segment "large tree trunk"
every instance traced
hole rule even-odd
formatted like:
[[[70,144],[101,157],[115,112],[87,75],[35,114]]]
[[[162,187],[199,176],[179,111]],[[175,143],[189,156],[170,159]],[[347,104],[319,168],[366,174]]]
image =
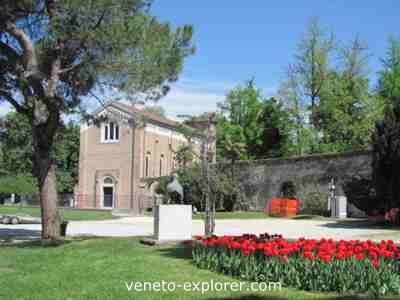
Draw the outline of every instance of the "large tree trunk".
[[[56,169],[55,164],[53,164],[50,158],[50,153],[45,153],[41,152],[36,155],[35,163],[35,167],[37,171],[38,182],[40,197],[41,214],[42,224],[42,240],[57,240],[60,236],[60,217],[58,213],[57,206],[58,200],[55,169]]]
[[[39,186],[40,190],[41,216],[42,220],[42,240],[54,240],[59,239],[60,235],[60,217],[58,213],[57,207],[58,199],[56,183],[55,166],[54,164],[51,164],[43,181],[41,185]]]
[[[16,17],[11,14],[5,21],[1,20],[1,30],[5,31],[15,39],[14,46],[18,42],[21,54],[8,51],[15,62],[11,65],[16,69],[10,73],[17,77],[12,79],[18,83],[10,91],[2,92],[2,96],[14,106],[18,112],[26,115],[31,121],[34,149],[34,168],[33,172],[38,181],[42,218],[42,240],[55,240],[59,238],[60,232],[60,220],[57,210],[57,196],[55,168],[51,158],[51,151],[56,133],[60,125],[60,112],[67,107],[64,99],[57,94],[57,88],[60,83],[62,45],[54,45],[45,60],[45,66],[50,65],[49,74],[39,67],[39,58],[36,51],[37,46],[35,40],[15,23]],[[47,0],[45,4],[50,20],[55,12],[55,1]],[[21,92],[25,100],[24,104],[20,104],[12,98],[14,88]],[[22,19],[28,16],[24,14]]]
[[[60,217],[58,213],[57,206],[58,201],[56,175],[56,166],[51,157],[51,151],[58,121],[58,117],[56,116],[53,118],[48,118],[47,123],[38,125],[33,124],[34,163],[34,173],[37,178],[40,198],[42,225],[42,240],[56,240],[60,238]],[[48,130],[51,128],[55,130]]]

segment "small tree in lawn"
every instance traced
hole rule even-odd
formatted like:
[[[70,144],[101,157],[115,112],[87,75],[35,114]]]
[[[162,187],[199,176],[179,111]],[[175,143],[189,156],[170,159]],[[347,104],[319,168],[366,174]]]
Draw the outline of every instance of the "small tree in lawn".
[[[34,175],[37,179],[42,213],[42,239],[50,240],[59,238],[60,222],[56,207],[57,197],[55,166],[50,155],[54,145],[54,139],[61,124],[63,114],[75,113],[82,108],[81,102],[96,91],[115,88],[134,96],[139,94],[147,99],[157,99],[168,91],[167,83],[176,80],[182,68],[184,58],[195,50],[191,43],[192,29],[189,25],[172,30],[168,24],[161,23],[149,15],[150,0],[123,0],[119,1],[105,0],[88,1],[74,0],[4,0],[0,6],[0,100],[9,102],[17,112],[28,117],[32,132],[34,155]]]
[[[225,207],[229,210],[233,210],[237,201],[239,187],[235,175],[235,170],[236,162],[246,155],[246,146],[243,135],[242,128],[237,125],[230,124],[230,123],[221,121],[218,125],[219,126],[218,137],[218,145],[217,149],[219,156],[224,158],[228,164],[229,168],[229,172],[227,172],[225,181],[229,181],[229,184],[225,184],[226,189],[225,194],[229,200],[227,204],[225,200]],[[214,181],[223,183],[225,180],[217,180],[223,178],[221,176],[224,170],[220,170],[216,167],[216,174]]]

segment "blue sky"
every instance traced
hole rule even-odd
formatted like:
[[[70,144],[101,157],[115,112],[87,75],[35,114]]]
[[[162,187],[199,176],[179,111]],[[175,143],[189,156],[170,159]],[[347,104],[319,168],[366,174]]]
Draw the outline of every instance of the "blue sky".
[[[380,59],[384,56],[389,35],[400,37],[399,17],[400,13],[400,0],[382,0],[378,1],[368,0],[329,0],[324,1],[308,0],[301,1],[289,0],[270,1],[258,0],[241,1],[215,0],[190,1],[176,0],[155,0],[151,12],[161,19],[170,21],[173,25],[192,24],[195,30],[195,43],[198,51],[194,56],[188,59],[180,79],[173,87],[169,95],[160,102],[171,117],[179,113],[188,113],[195,114],[215,109],[215,103],[223,100],[226,93],[230,88],[254,76],[257,84],[267,95],[273,95],[284,76],[285,67],[292,61],[298,43],[302,36],[311,17],[317,17],[323,27],[334,32],[337,39],[345,43],[358,36],[369,46],[371,78],[378,71],[381,65]]]
[[[334,32],[338,40],[348,42],[357,35],[368,45],[370,54],[370,67],[372,79],[380,67],[380,58],[384,56],[389,35],[400,37],[399,17],[400,13],[400,0],[305,0],[301,1],[291,0],[270,1],[266,0],[231,1],[225,0],[154,0],[152,14],[176,26],[184,24],[193,24],[195,31],[195,41],[197,53],[187,60],[179,81],[173,85],[171,92],[159,102],[167,111],[168,115],[172,117],[182,113],[195,114],[215,110],[215,104],[223,99],[228,90],[236,85],[254,77],[258,86],[269,96],[274,94],[284,76],[285,67],[293,60],[293,55],[311,17],[318,17],[323,27]],[[8,111],[8,107],[0,104],[0,115]]]

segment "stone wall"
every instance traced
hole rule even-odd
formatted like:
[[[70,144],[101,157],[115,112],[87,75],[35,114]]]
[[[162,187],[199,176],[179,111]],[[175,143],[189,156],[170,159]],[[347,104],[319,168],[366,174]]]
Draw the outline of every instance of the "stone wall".
[[[371,164],[372,160],[370,152],[364,151],[362,152],[356,152],[340,154],[336,154],[314,155],[284,159],[271,159],[252,161],[241,161],[236,163],[235,172],[239,178],[250,209],[263,209],[271,198],[280,196],[281,187],[284,182],[290,181],[294,183],[297,193],[297,197],[303,201],[303,207],[314,207],[317,203],[313,203],[318,200],[326,202],[318,204],[327,207],[327,197],[329,192],[329,183],[333,177],[336,181],[337,191],[337,195],[344,195],[342,187],[343,182],[357,176],[370,177],[372,171]]]

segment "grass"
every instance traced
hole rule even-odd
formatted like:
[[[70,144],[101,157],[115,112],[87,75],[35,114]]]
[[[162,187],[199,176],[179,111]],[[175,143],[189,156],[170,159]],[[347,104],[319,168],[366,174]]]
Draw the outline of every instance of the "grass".
[[[82,210],[60,209],[60,211],[64,219],[69,221],[92,220],[104,220],[111,219],[115,218],[110,211],[98,211]],[[40,208],[36,207],[23,207],[16,205],[10,206],[0,205],[0,214],[21,215],[28,215],[34,217],[40,217]]]
[[[269,217],[268,215],[263,212],[242,212],[238,211],[240,212],[216,212],[216,219],[264,219]],[[204,219],[204,213],[199,213],[194,216],[194,219]]]
[[[247,212],[241,211],[243,212],[240,211],[236,212],[217,212],[216,215],[216,219],[260,219],[271,218],[274,216],[270,216],[265,213],[261,211],[251,211]],[[301,214],[296,216],[290,218],[290,219],[299,220],[328,220],[330,219],[322,216],[312,215],[307,215]],[[194,216],[194,219],[204,219],[204,213],[198,213],[198,214]]]
[[[186,282],[208,282],[212,279],[219,282],[239,282],[235,279],[205,270],[197,269],[190,260],[190,249],[168,245],[151,247],[140,244],[137,238],[119,238],[101,239],[91,239],[71,240],[57,247],[50,247],[44,248],[30,244],[14,246],[0,247],[0,299],[38,300],[77,299],[207,299],[234,299],[239,300],[252,299],[256,300],[313,299],[336,300],[365,299],[360,297],[328,294],[311,293],[289,289],[272,292],[228,291],[224,292],[210,291],[203,294],[199,292],[186,292],[182,289],[177,289],[172,292],[140,292],[128,291],[124,282],[173,282],[180,285]]]

